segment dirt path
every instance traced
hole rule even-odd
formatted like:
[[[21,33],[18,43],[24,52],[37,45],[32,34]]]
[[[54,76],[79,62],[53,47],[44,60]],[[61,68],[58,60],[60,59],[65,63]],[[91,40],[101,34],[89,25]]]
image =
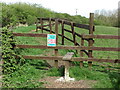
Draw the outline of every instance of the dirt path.
[[[92,88],[92,86],[98,81],[92,80],[81,80],[77,81],[65,82],[61,82],[55,81],[59,78],[61,77],[48,77],[44,78],[38,81],[43,82],[44,82],[44,87],[47,88]]]

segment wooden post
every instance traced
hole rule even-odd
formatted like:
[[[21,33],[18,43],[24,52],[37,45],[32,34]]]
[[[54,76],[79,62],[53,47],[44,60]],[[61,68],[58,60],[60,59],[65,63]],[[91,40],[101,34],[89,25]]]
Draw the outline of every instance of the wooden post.
[[[90,13],[90,18],[89,18],[90,20],[89,27],[90,25],[89,34],[93,34],[94,28],[93,29],[94,25],[94,13]],[[88,56],[89,58],[93,58],[92,54],[92,50],[88,50]],[[89,41],[89,46],[93,46],[93,38],[90,38]],[[92,66],[92,62],[90,60],[88,63],[89,65],[90,70]]]
[[[42,18],[40,18],[41,27],[41,31],[43,34],[43,22]]]
[[[36,32],[38,32],[38,20],[37,18],[36,25]]]
[[[74,28],[74,24],[75,23],[71,22],[71,26],[73,38],[74,44],[76,47],[76,38]],[[77,49],[76,52],[77,53],[78,53]]]
[[[74,44],[76,47],[76,39],[74,30],[74,26],[72,22],[71,21],[71,26],[73,38]]]
[[[62,27],[62,45],[64,45],[64,21],[62,19],[62,25],[61,23]]]
[[[51,22],[51,18],[49,18],[49,24],[50,30],[50,34],[52,34],[52,27]]]
[[[63,57],[64,63],[65,61],[65,66],[64,77],[65,81],[69,81],[70,77],[69,78],[69,73],[70,61],[71,60],[74,53],[73,52],[69,52]]]
[[[56,45],[58,45],[58,20],[56,18],[55,23],[55,28],[56,40]],[[58,67],[58,60],[55,60],[55,63],[54,65],[57,69]],[[58,56],[58,49],[55,49],[55,56]]]
[[[84,46],[84,39],[82,35],[81,40],[81,46]],[[80,50],[80,56],[83,57],[83,50]],[[80,66],[82,69],[83,65],[83,61],[80,61]]]

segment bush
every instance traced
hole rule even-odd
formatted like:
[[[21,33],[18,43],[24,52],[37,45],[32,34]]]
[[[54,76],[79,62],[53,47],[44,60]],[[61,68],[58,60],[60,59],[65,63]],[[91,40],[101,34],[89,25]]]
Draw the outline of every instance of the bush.
[[[24,61],[24,59],[20,56],[18,57],[20,58],[16,59],[16,56],[19,56],[16,54],[20,51],[15,51],[14,49],[16,42],[12,34],[12,31],[6,28],[3,28],[2,31],[2,58],[4,63],[3,66],[3,74],[9,74],[15,71],[20,68],[20,65],[22,65]]]

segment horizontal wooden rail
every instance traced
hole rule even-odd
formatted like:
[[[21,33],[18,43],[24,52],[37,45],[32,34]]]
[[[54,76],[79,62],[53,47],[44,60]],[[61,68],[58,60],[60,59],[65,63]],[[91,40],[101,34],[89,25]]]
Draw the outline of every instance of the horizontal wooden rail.
[[[37,26],[38,28],[41,27],[45,27],[50,26],[50,24],[47,25]],[[55,23],[51,24],[51,25],[55,25]]]
[[[14,36],[19,36],[32,37],[47,37],[47,34],[37,34],[33,33],[35,34],[31,33],[13,33]]]
[[[28,59],[41,59],[45,60],[43,59],[48,60],[62,60],[63,57],[61,56],[43,56],[33,55],[35,56],[31,55],[29,56],[23,56],[23,58]]]
[[[99,62],[103,62],[116,63],[120,63],[120,60],[118,59],[113,60],[115,59],[103,59],[91,58],[83,58],[79,57],[75,57],[74,56],[73,61],[92,61]]]
[[[74,23],[73,22],[73,26],[80,28],[86,29],[89,30],[90,29],[89,25],[82,24]],[[71,25],[71,22],[69,21],[64,20],[64,24]],[[63,20],[62,19],[58,19],[58,22],[62,23]],[[42,18],[42,20],[46,20],[49,21],[49,18]],[[51,18],[51,21],[54,21],[58,18]],[[40,20],[40,18],[37,19]]]
[[[120,39],[120,36],[112,35],[82,35],[83,38],[93,38],[106,39]]]
[[[65,49],[78,50],[91,50],[104,51],[120,51],[120,48],[104,47],[92,47],[78,46],[62,46],[50,47],[43,45],[16,45],[16,47],[23,48],[33,48],[46,49]]]
[[[72,57],[71,61],[89,61],[102,62],[116,63],[120,63],[120,60],[118,59],[114,59],[116,60],[112,59],[102,59],[90,58],[86,58],[76,57]],[[32,56],[34,55],[30,55],[24,56],[23,54],[23,58],[28,59],[36,59],[49,60],[57,60],[55,59],[60,60],[62,60],[63,56],[42,56],[36,55]]]

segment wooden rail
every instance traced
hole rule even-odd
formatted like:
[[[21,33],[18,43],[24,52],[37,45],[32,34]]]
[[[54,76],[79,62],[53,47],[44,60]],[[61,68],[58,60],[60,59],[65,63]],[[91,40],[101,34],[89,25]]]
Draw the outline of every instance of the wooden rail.
[[[80,24],[76,23],[73,23],[73,26],[80,28],[82,28],[88,30],[90,29],[89,25]],[[65,20],[63,21],[62,19],[58,19],[59,24],[60,23],[64,22],[64,24],[69,25],[71,25],[71,22]],[[37,18],[38,20],[42,19],[43,20],[49,21],[49,18]],[[51,18],[51,21],[54,21],[58,18]]]
[[[77,57],[72,57],[71,61],[89,61],[102,62],[116,63],[120,63],[120,59],[103,59],[91,58]],[[35,56],[31,55],[28,55],[24,56],[23,54],[23,58],[28,59],[33,59],[46,60],[62,60],[63,56],[45,56],[33,55]]]
[[[87,35],[82,35],[83,38],[88,38],[86,39],[90,38],[94,38],[103,39],[120,39],[120,36],[114,35],[94,35],[91,34]]]
[[[13,33],[14,36],[19,36],[32,37],[47,37],[47,34],[39,34],[27,33]]]
[[[65,49],[78,50],[90,50],[103,51],[120,51],[120,48],[104,47],[99,47],[87,46],[89,47],[81,46],[62,46],[50,47],[43,45],[16,45],[16,47],[23,48],[32,48],[45,49]]]

